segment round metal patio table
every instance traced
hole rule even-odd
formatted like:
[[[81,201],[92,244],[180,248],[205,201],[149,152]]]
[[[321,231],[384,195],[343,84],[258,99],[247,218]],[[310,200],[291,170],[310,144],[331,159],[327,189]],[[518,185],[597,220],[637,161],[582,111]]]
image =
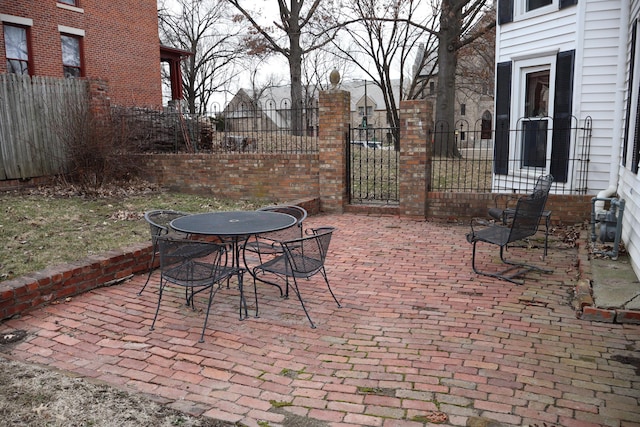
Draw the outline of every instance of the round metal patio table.
[[[288,214],[265,211],[224,211],[189,215],[178,218],[170,222],[170,226],[177,231],[193,235],[219,236],[223,242],[231,243],[233,255],[232,261],[234,266],[238,269],[238,279],[241,298],[241,303],[245,308],[245,318],[247,312],[246,301],[244,300],[242,279],[244,271],[240,266],[240,254],[241,242],[245,242],[250,236],[285,229],[296,224],[296,218]]]

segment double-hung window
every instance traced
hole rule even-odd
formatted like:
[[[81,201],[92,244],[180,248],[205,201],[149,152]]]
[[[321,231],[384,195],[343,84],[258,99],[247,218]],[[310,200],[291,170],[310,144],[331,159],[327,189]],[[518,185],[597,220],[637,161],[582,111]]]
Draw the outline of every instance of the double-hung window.
[[[497,21],[500,25],[518,20],[527,19],[558,10],[561,10],[576,5],[579,0],[498,0],[498,17]]]
[[[5,51],[7,63],[7,72],[16,74],[29,75],[31,67],[30,59],[29,38],[29,27],[7,24],[6,22],[3,24],[4,30]]]
[[[573,80],[575,61],[575,51],[569,50],[532,58],[527,57],[498,63],[496,71],[496,125],[494,158],[494,172],[498,175],[508,175],[515,168],[531,170],[532,174],[538,175],[541,169],[552,174],[556,183],[566,183],[569,179],[569,157],[572,141],[572,130],[575,126],[573,113]]]
[[[59,4],[60,3],[67,4],[67,5],[74,6],[78,6],[78,0],[57,0]]]
[[[81,51],[82,43],[81,44],[82,39],[80,36],[69,34],[61,34],[62,57],[64,78],[75,78],[83,76]]]
[[[524,92],[523,96],[524,104],[524,111],[522,123],[522,138],[521,157],[522,167],[546,168],[546,164],[549,135],[548,105],[549,101],[549,93],[550,69],[544,69],[539,71],[527,72],[524,73]]]

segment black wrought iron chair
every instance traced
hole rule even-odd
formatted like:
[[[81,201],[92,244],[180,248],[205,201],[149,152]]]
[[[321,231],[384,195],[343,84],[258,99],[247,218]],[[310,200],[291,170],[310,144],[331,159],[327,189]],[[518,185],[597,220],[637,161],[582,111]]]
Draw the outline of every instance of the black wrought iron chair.
[[[507,225],[513,218],[515,211],[515,206],[520,196],[513,194],[498,194],[494,199],[495,207],[488,209],[488,215],[493,219],[501,222],[502,224]],[[552,175],[543,175],[538,178],[530,196],[540,191],[549,193],[553,180]],[[548,250],[548,239],[551,222],[551,211],[545,209],[542,214],[545,226],[545,232],[544,255],[546,257]]]
[[[505,259],[504,254],[505,249],[509,244],[523,240],[533,235],[537,232],[540,220],[542,216],[548,195],[549,189],[540,190],[530,195],[519,198],[513,212],[513,217],[508,225],[500,223],[490,224],[484,228],[477,230],[477,221],[472,219],[471,232],[467,234],[467,240],[473,245],[472,260],[472,267],[475,273],[504,280],[518,284],[523,284],[525,280],[517,280],[516,277],[522,276],[528,272],[535,270],[543,272],[552,272],[549,270],[525,263],[512,261]],[[500,258],[503,263],[510,267],[497,272],[480,271],[476,265],[476,246],[480,242],[496,245],[500,247]]]
[[[177,237],[187,237],[184,233],[180,233],[172,229],[169,224],[172,220],[189,214],[183,212],[172,210],[164,210],[160,209],[145,212],[144,217],[148,224],[149,224],[152,244],[152,254],[150,262],[148,275],[145,283],[138,293],[138,295],[141,295],[147,285],[154,270],[156,255],[158,251],[157,240],[158,237],[171,234]]]
[[[316,327],[309,314],[301,295],[298,280],[302,278],[308,279],[319,273],[322,275],[331,294],[338,307],[342,306],[331,289],[325,269],[325,262],[334,227],[312,228],[312,234],[299,238],[280,242],[283,252],[271,259],[253,268],[252,273],[254,280],[254,287],[256,311],[256,318],[258,314],[258,301],[256,279],[261,280],[260,275],[274,275],[281,278],[285,281],[288,295],[289,284],[291,284],[312,327]]]
[[[283,249],[280,242],[288,240],[297,239],[303,237],[303,222],[307,217],[308,213],[304,208],[294,205],[275,205],[271,206],[263,207],[257,210],[288,214],[296,218],[296,224],[289,228],[272,232],[260,234],[252,237],[244,244],[243,250],[244,264],[248,265],[247,254],[255,254],[260,264],[264,262],[268,257],[283,253]],[[283,290],[278,284],[267,280],[263,280],[264,282],[279,288],[281,296],[283,296]]]
[[[204,322],[199,342],[203,342],[213,297],[224,281],[228,281],[232,276],[237,276],[239,280],[240,300],[240,316],[241,320],[243,307],[247,317],[247,309],[244,298],[242,282],[242,270],[227,266],[226,259],[226,250],[224,246],[218,243],[187,239],[177,239],[170,236],[160,236],[156,238],[160,260],[161,275],[157,309],[150,330],[154,330],[155,323],[157,319],[165,287],[170,283],[185,288],[187,305],[195,310],[194,300],[196,295],[209,289],[209,294]]]

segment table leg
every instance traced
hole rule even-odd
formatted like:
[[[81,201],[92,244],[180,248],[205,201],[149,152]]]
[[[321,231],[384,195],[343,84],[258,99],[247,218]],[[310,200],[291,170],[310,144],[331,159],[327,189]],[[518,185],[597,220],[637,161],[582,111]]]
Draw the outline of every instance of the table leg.
[[[248,308],[246,300],[244,296],[243,279],[245,269],[240,266],[240,239],[242,238],[245,243],[249,236],[234,236],[232,240],[232,250],[233,252],[232,267],[236,269],[237,273],[240,297],[239,316],[241,321],[248,318]],[[244,306],[244,316],[243,318],[242,311]]]

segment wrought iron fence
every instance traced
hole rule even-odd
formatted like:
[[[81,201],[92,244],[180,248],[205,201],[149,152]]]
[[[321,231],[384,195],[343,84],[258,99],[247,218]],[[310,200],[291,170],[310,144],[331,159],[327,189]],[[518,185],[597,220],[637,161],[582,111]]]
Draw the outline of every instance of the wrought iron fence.
[[[280,153],[303,153],[318,152],[318,129],[319,119],[317,101],[295,107],[286,99],[278,103],[272,100],[263,103],[246,100],[239,102],[232,101],[223,111],[216,115],[215,121],[223,131],[223,135],[220,147],[225,151],[240,151]]]
[[[398,179],[399,157],[398,145],[399,141],[399,133],[397,128],[353,128],[349,130],[346,142],[347,146],[347,160],[348,192],[352,204],[373,203],[395,204],[399,202],[399,188]]]
[[[210,115],[189,114],[175,110],[123,109],[116,108],[111,112],[119,125],[121,134],[140,151],[149,152],[242,152],[275,153],[313,153],[318,151],[318,109],[316,104],[293,110],[285,101],[280,108],[276,108],[275,103],[269,102],[264,107],[259,104],[249,103],[229,104],[224,111],[215,111]]]
[[[590,117],[580,121],[572,117],[570,127],[553,130],[553,119],[546,117],[533,119],[521,119],[515,129],[489,129],[479,121],[471,127],[467,121],[459,121],[452,127],[445,123],[437,123],[429,135],[427,143],[433,148],[430,190],[435,191],[466,192],[527,192],[537,176],[547,172],[557,176],[551,191],[557,194],[586,194],[589,162],[592,121]],[[557,133],[563,133],[569,143],[561,156],[551,146]],[[496,132],[508,145],[505,150],[496,150]],[[443,154],[448,152],[442,147],[449,147],[448,156]],[[561,157],[561,163],[557,160]]]

